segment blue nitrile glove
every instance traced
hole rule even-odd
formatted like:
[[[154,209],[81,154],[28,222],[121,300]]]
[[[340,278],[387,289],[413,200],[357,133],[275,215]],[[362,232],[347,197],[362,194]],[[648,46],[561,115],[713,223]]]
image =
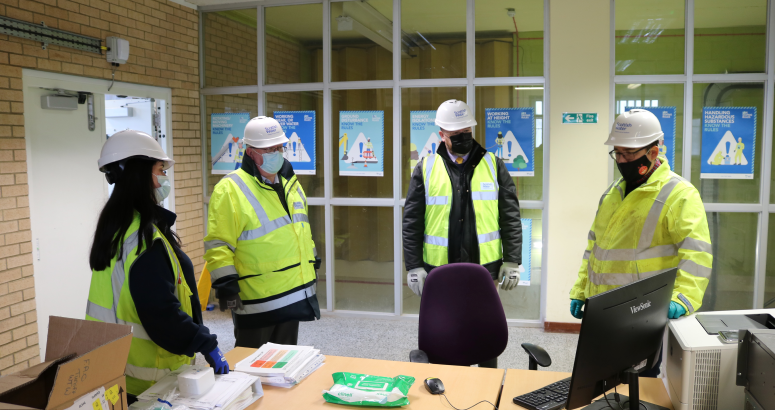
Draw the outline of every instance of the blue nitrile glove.
[[[229,374],[229,366],[227,361],[218,347],[217,347],[209,353],[204,354],[205,359],[210,366],[214,368],[214,374]]]
[[[582,319],[583,317],[583,311],[581,310],[585,302],[581,300],[576,299],[572,299],[571,301],[570,308],[571,313],[574,317],[578,319]]]
[[[670,304],[669,308],[668,317],[670,319],[676,319],[686,314],[686,311],[684,307],[678,303],[674,301],[671,301]]]

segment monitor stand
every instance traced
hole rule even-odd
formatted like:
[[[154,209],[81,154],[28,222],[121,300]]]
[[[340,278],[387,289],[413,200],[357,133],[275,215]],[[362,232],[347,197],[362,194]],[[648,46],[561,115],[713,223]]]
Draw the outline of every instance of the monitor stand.
[[[625,395],[619,394],[620,402],[619,406],[615,402],[615,395],[611,393],[605,396],[608,400],[608,402],[602,398],[583,408],[583,410],[597,410],[610,409],[609,402],[616,410],[620,406],[624,410],[640,410],[645,408],[647,410],[670,410],[667,408],[651,403],[639,400],[639,381],[638,372],[633,368],[624,372],[627,378],[629,387],[630,397]]]

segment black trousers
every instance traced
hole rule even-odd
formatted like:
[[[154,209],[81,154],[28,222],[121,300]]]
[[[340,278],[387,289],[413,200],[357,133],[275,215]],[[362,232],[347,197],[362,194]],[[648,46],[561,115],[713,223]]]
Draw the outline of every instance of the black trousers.
[[[235,346],[251,348],[259,348],[266,343],[269,342],[280,344],[296,345],[298,337],[299,321],[290,321],[281,323],[276,325],[259,328],[247,329],[234,328],[235,342]]]

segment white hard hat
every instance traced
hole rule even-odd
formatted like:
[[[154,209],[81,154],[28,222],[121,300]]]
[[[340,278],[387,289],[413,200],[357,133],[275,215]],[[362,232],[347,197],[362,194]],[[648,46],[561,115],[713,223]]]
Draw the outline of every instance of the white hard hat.
[[[458,100],[452,99],[444,102],[440,105],[436,113],[435,124],[441,128],[448,131],[455,131],[478,125],[474,118],[474,114],[466,103]]]
[[[273,117],[260,116],[252,119],[248,122],[245,128],[243,143],[255,148],[266,148],[285,143],[289,141],[279,123]]]
[[[174,164],[174,160],[169,158],[157,141],[152,137],[146,133],[134,130],[123,130],[115,133],[104,143],[98,163],[100,171],[107,172],[105,168],[109,164],[123,160],[135,156],[141,156],[163,161],[165,170],[170,168]]]
[[[614,146],[618,146],[626,148],[642,148],[658,140],[663,138],[664,134],[659,121],[657,117],[649,111],[642,109],[633,109],[618,116],[613,126],[605,145]]]

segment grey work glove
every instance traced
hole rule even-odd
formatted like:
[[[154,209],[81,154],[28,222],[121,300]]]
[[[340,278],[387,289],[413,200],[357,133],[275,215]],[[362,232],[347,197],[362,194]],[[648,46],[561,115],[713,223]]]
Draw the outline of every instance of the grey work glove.
[[[243,309],[243,305],[240,298],[238,294],[236,294],[223,298],[219,298],[219,308],[221,312],[229,310]]]
[[[407,274],[407,283],[410,288],[417,296],[421,296],[425,280],[428,274],[424,268],[416,268],[411,270]]]
[[[500,269],[498,279],[499,277],[500,285],[501,289],[508,291],[514,289],[517,285],[520,279],[520,274],[524,272],[524,268],[520,265],[516,263],[508,262],[504,262]]]

